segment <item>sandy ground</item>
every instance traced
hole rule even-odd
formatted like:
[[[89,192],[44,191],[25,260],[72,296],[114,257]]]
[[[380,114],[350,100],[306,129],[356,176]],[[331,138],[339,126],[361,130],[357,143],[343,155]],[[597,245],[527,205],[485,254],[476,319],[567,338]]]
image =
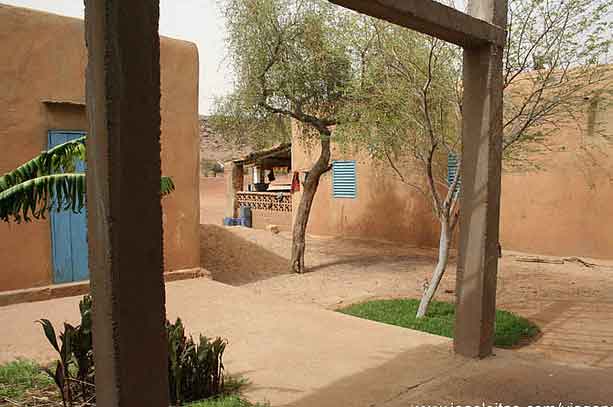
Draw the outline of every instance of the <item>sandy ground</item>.
[[[522,263],[517,261],[517,254],[507,252],[501,262],[499,281],[499,307],[521,313],[540,324],[545,333],[537,342],[516,351],[496,350],[496,355],[483,361],[467,360],[454,355],[448,339],[344,315],[328,310],[365,299],[419,296],[422,284],[432,269],[435,251],[382,242],[313,238],[308,239],[307,264],[311,272],[305,275],[286,274],[290,236],[241,228],[228,228],[204,224],[202,228],[203,265],[211,269],[213,278],[226,283],[200,279],[169,283],[166,288],[168,318],[181,317],[191,333],[227,337],[230,343],[225,360],[228,371],[251,379],[247,395],[254,400],[269,400],[272,406],[319,407],[407,407],[415,404],[494,405],[498,403],[514,405],[612,405],[613,339],[613,266],[588,268],[572,263],[561,265]],[[55,357],[35,320],[45,317],[57,323],[76,320],[78,297],[0,308],[0,363],[22,356],[43,361]],[[444,280],[439,299],[453,298],[454,273],[453,266]]]
[[[333,309],[354,303],[377,298],[419,297],[424,283],[430,276],[436,256],[435,250],[387,242],[365,241],[335,238],[309,237],[306,260],[310,273],[300,276],[287,273],[291,242],[289,234],[274,235],[265,231],[240,228],[227,228],[206,224],[201,226],[201,254],[203,266],[211,271],[214,279],[220,282],[241,286],[255,293],[266,293],[293,303],[316,305],[323,308]],[[500,264],[498,284],[498,306],[531,319],[541,327],[543,334],[536,342],[518,351],[522,353],[543,355],[552,361],[581,366],[613,368],[613,262],[592,260],[603,266],[590,268],[574,262],[559,264],[544,264],[520,262],[521,253],[505,252]],[[202,209],[204,213],[215,213],[224,201],[223,178],[208,179],[203,192]],[[455,265],[452,264],[443,281],[437,299],[453,301],[455,285]]]
[[[272,406],[317,407],[407,407],[416,403],[431,404],[451,403],[475,405],[501,403],[521,406],[548,403],[558,406],[558,402],[580,405],[609,404],[613,398],[611,383],[611,369],[582,368],[553,363],[542,355],[498,350],[495,356],[484,361],[469,360],[453,355],[449,339],[352,317],[324,309],[319,306],[294,303],[265,292],[257,293],[246,286],[236,287],[204,279],[167,283],[167,311],[170,319],[180,316],[192,334],[221,335],[230,341],[224,360],[228,372],[246,377],[251,381],[246,395],[253,400],[270,401]],[[50,360],[56,356],[34,320],[44,317],[50,318],[56,326],[63,321],[77,322],[79,296],[43,302],[0,307],[0,363],[20,356],[44,361]]]
[[[431,273],[435,258],[435,250],[410,247],[392,243],[337,239],[309,238],[306,262],[311,271],[305,275],[293,275],[287,273],[291,237],[287,234],[274,235],[265,231],[202,225],[202,264],[211,271],[214,279],[224,282],[234,282],[255,293],[272,295],[292,303],[315,305],[322,308],[333,309],[354,303],[377,298],[419,297],[424,283]],[[536,342],[519,350],[524,353],[541,353],[553,361],[576,365],[607,368],[613,368],[613,268],[610,263],[605,267],[587,268],[574,262],[561,265],[525,263],[518,261],[519,253],[505,253],[500,265],[498,292],[498,306],[531,319],[541,327],[543,334]],[[443,281],[437,299],[454,301],[455,268],[452,264]],[[208,238],[216,238],[215,244],[207,243]],[[241,248],[235,252],[232,247]]]
[[[200,222],[201,224],[205,223],[222,225],[225,211],[225,179],[222,174],[221,176],[215,177],[200,178],[200,200],[201,204],[200,211]]]

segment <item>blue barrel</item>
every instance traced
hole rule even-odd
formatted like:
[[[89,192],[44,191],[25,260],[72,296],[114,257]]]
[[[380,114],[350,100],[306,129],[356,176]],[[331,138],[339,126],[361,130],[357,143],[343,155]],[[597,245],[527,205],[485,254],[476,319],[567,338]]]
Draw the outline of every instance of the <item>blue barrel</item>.
[[[223,222],[224,226],[236,226],[236,219],[231,217],[225,217]]]
[[[245,227],[251,228],[252,226],[252,213],[251,208],[247,207],[240,207],[240,212],[239,210],[240,216],[240,224]]]

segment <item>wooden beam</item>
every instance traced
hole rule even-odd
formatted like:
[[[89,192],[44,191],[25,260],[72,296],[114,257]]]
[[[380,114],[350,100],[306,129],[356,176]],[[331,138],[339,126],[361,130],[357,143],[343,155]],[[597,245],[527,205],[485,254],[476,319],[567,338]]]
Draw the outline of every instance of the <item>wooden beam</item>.
[[[430,0],[328,0],[334,3],[361,13],[365,14],[430,35],[466,48],[473,48],[490,43],[500,46],[505,44],[506,36],[505,29],[464,13],[440,3]]]

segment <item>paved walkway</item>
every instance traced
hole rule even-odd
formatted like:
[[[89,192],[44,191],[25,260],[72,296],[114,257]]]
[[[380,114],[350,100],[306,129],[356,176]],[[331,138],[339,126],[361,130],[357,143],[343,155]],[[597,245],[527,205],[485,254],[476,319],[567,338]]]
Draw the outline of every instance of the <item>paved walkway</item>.
[[[243,375],[252,381],[247,395],[254,400],[268,400],[274,406],[335,407],[408,406],[414,403],[511,403],[521,405],[549,402],[592,404],[613,404],[610,369],[582,369],[554,364],[537,356],[499,350],[496,357],[480,362],[466,360],[452,355],[448,339],[350,317],[312,305],[296,304],[242,287],[233,287],[203,279],[171,283],[167,285],[167,308],[170,319],[180,315],[192,333],[227,337],[230,341],[225,361],[230,373]],[[57,324],[65,320],[75,322],[79,297],[19,305],[0,308],[0,363],[20,357],[48,360],[54,356],[35,320],[45,317]]]

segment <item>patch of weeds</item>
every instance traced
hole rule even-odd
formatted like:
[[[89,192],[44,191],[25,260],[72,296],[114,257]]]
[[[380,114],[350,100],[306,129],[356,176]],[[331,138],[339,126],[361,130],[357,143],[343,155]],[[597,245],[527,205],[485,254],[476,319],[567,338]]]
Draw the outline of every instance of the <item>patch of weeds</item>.
[[[23,401],[31,392],[43,391],[53,389],[54,384],[52,379],[45,373],[37,363],[26,360],[17,360],[0,366],[0,402],[8,399],[14,401]]]
[[[229,396],[224,396],[217,398],[202,401],[193,403],[185,406],[188,407],[268,407],[268,404],[262,404],[258,403],[254,404],[240,397],[235,395]]]

